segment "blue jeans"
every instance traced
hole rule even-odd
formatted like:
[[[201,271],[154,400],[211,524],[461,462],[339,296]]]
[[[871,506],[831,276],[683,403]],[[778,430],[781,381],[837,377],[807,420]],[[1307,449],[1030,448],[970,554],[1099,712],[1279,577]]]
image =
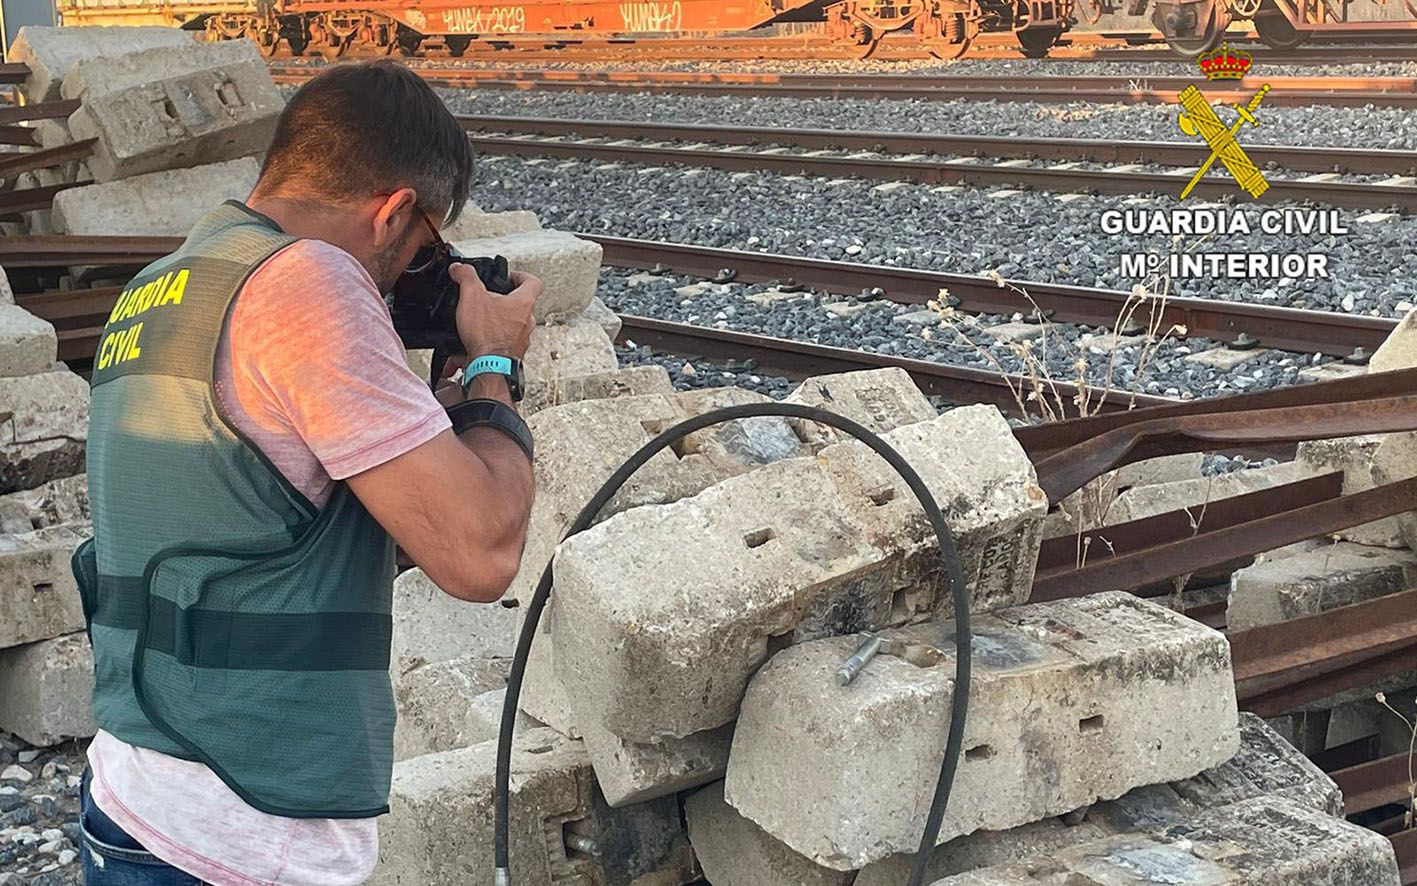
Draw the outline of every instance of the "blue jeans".
[[[89,791],[91,772],[86,768],[82,777],[80,823],[83,841],[80,850],[85,886],[205,886],[201,880],[170,865],[154,856],[110,819],[93,803]]]

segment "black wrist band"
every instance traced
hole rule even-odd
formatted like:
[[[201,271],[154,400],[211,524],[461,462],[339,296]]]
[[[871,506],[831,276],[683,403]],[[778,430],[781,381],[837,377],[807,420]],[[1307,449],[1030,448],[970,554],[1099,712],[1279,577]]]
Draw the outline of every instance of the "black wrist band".
[[[492,427],[511,437],[526,454],[528,458],[534,461],[532,436],[529,427],[521,416],[507,404],[491,399],[471,399],[446,408],[455,434],[459,435],[470,428],[482,426]]]

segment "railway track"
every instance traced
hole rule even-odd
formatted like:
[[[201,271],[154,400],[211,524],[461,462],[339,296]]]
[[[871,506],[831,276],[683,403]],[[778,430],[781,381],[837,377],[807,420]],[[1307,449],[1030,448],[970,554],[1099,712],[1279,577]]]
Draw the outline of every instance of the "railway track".
[[[460,117],[475,146],[486,153],[660,165],[676,163],[729,170],[949,184],[1022,186],[1061,192],[1084,192],[1128,196],[1146,193],[1174,194],[1207,158],[1207,149],[1188,144],[861,132],[498,117]],[[1256,165],[1322,174],[1301,178],[1269,177],[1264,201],[1314,201],[1344,208],[1417,210],[1417,152],[1406,151],[1258,146],[1245,149]],[[1200,179],[1193,193],[1204,198],[1224,198],[1235,194],[1234,182],[1220,173]],[[1389,180],[1375,183],[1332,181],[1330,171],[1388,174]],[[1165,172],[1137,170],[1135,163],[1174,165],[1177,169]],[[1126,164],[1121,168],[1081,169],[1084,162]],[[824,156],[830,150],[856,150],[850,156]],[[1064,162],[1021,166],[1019,160]],[[735,151],[711,145],[744,146],[755,150]],[[813,153],[786,153],[785,147]]]
[[[1242,335],[1263,348],[1340,356],[1375,350],[1397,324],[1387,319],[1202,299],[1136,297],[1120,291],[1020,281],[1002,287],[992,278],[583,234],[601,244],[607,266],[753,284],[767,282],[846,298],[869,290],[871,298],[921,306],[948,293],[958,311],[982,315],[1028,315],[1040,309],[1050,321],[1114,329],[1125,316],[1133,330],[1184,328],[1182,336],[1232,342]],[[970,368],[641,317],[625,317],[623,334],[637,343],[691,358],[720,361],[756,359],[761,372],[793,378],[852,369],[900,366],[912,374],[923,389],[953,402],[989,402],[1018,414],[1017,391],[1030,389],[1031,380]],[[15,269],[89,265],[113,267],[140,265],[176,247],[176,238],[15,238],[0,244],[0,266]],[[114,287],[18,295],[21,305],[54,324],[60,333],[60,359],[80,365],[95,353],[99,332],[119,291]],[[1174,402],[1169,398],[1111,391],[1107,408]],[[1073,385],[1060,386],[1065,399],[1080,393]]]
[[[633,91],[701,95],[729,95],[788,98],[850,98],[876,100],[945,100],[960,99],[1008,102],[1091,102],[1175,104],[1183,88],[1194,83],[1195,77],[1140,77],[1052,76],[1044,78],[939,75],[723,73],[660,71],[585,71],[450,67],[421,64],[412,68],[432,84],[453,88],[595,92]],[[1263,80],[1272,87],[1264,100],[1268,106],[1348,106],[1417,107],[1417,77],[1271,77]],[[271,63],[272,74],[278,82],[297,84],[312,78],[323,65]],[[1212,88],[1206,95],[1212,102],[1247,103],[1262,83],[1249,80],[1225,89]]]

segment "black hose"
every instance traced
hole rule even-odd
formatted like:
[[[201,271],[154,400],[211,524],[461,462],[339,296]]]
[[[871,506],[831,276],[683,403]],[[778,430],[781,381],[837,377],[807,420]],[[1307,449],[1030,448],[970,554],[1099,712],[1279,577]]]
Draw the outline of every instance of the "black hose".
[[[971,676],[971,635],[969,605],[963,571],[952,536],[938,506],[924,482],[899,453],[873,432],[843,416],[815,407],[781,403],[753,403],[717,409],[677,424],[644,445],[612,474],[574,520],[565,537],[584,531],[633,473],[659,451],[691,433],[721,422],[750,417],[775,416],[798,418],[825,424],[854,436],[882,457],[906,482],[924,509],[938,540],[941,558],[950,581],[955,617],[956,667],[951,717],[945,753],[922,839],[908,886],[922,886],[928,865],[935,847],[962,748]],[[547,563],[527,610],[512,663],[500,726],[495,773],[495,886],[510,886],[509,857],[509,807],[510,761],[517,708],[530,648],[551,590],[553,575],[551,562]]]

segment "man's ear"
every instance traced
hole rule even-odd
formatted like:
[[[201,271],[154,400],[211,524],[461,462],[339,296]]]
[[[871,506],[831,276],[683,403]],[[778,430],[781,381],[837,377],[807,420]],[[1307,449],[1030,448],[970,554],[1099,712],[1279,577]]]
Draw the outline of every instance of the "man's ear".
[[[416,191],[410,188],[401,188],[388,196],[377,210],[373,219],[374,248],[378,251],[396,241],[408,227],[416,205],[417,196]]]

